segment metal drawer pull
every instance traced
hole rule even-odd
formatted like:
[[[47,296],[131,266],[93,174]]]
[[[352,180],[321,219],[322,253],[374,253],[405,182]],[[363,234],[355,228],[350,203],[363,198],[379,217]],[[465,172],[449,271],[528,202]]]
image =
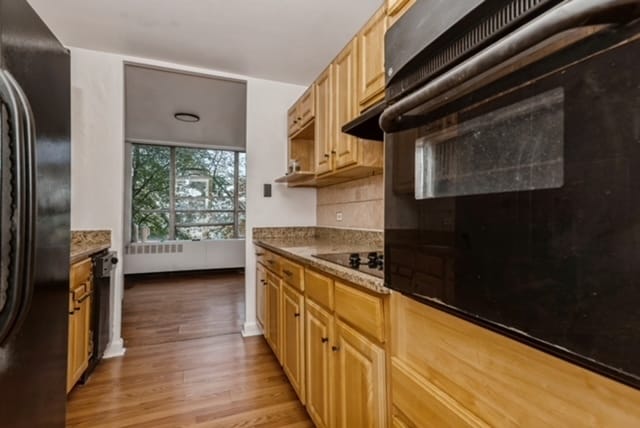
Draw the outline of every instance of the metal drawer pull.
[[[283,273],[288,276],[293,276],[293,273],[291,271],[287,270],[283,270]]]
[[[495,67],[526,50],[565,31],[587,25],[609,24],[632,21],[640,14],[640,2],[636,0],[574,0],[564,2],[510,34],[451,70],[427,83],[419,89],[384,110],[379,121],[380,126],[387,134],[401,130],[402,116],[415,108],[427,103],[431,104],[431,109],[421,110],[420,115],[425,116],[441,100],[451,101],[456,98],[449,91],[455,89],[471,79],[491,70]]]
[[[321,342],[323,343],[327,343],[329,340],[329,338],[327,337],[323,337],[322,339],[321,337]]]
[[[294,313],[294,317],[296,317],[296,318],[300,317],[300,313]]]
[[[340,347],[338,346],[332,346],[332,351],[334,352],[338,352],[340,349]]]

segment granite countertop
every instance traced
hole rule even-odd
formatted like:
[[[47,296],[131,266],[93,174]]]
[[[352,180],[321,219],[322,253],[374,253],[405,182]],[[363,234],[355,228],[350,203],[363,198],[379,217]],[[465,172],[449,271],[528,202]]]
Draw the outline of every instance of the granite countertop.
[[[74,264],[102,251],[111,247],[111,231],[71,231],[70,264]]]
[[[383,279],[345,267],[313,257],[312,254],[320,254],[354,252],[359,252],[377,249],[369,243],[357,243],[346,241],[338,241],[329,239],[310,236],[301,238],[273,238],[267,237],[255,239],[254,244],[290,259],[324,272],[377,293],[382,294],[389,294],[390,290],[384,286]]]

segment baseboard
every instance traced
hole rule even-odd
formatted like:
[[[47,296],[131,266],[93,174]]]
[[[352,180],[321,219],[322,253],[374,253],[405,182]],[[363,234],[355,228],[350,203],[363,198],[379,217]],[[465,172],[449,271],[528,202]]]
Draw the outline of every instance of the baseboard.
[[[250,323],[244,323],[243,326],[241,333],[243,337],[261,336],[264,333],[262,331],[256,322],[252,322]]]
[[[103,359],[115,358],[124,356],[126,351],[124,347],[123,339],[119,338],[118,340],[115,340],[109,343],[103,355]]]

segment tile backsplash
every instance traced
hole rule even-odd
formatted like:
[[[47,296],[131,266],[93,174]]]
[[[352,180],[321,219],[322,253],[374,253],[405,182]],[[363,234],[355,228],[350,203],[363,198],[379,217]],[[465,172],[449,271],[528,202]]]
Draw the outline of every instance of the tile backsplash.
[[[382,174],[336,185],[318,189],[317,196],[317,226],[353,228],[379,230],[384,230],[384,183]],[[338,212],[342,214],[342,221],[337,219]]]

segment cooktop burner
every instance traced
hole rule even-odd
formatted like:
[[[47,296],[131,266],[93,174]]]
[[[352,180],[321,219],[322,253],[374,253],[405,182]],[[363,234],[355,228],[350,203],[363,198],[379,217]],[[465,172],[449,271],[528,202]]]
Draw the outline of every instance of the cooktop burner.
[[[378,277],[383,278],[384,276],[384,254],[380,251],[370,251],[372,252],[348,253],[318,254],[313,256],[323,260],[347,267]]]

